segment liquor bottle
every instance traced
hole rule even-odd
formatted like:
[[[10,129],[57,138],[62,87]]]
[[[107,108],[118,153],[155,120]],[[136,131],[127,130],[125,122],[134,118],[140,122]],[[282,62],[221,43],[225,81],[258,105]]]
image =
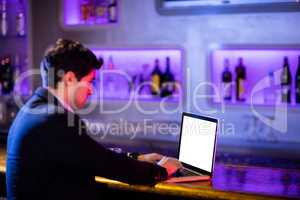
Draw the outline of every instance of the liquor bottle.
[[[170,57],[166,57],[166,70],[162,76],[162,86],[161,97],[165,97],[170,96],[172,95],[175,89],[175,83],[174,76],[171,70],[170,61]]]
[[[110,4],[108,6],[108,19],[110,23],[115,23],[117,20],[117,0],[111,0]]]
[[[136,73],[132,72],[131,73],[128,87],[129,93],[134,92],[135,92],[137,86],[137,82],[138,76]]]
[[[17,94],[21,94],[21,85],[18,79],[21,73],[21,71],[20,56],[17,54],[16,53],[14,67],[13,80],[15,81],[14,88],[14,93]],[[16,85],[17,82],[20,85]]]
[[[3,78],[5,63],[5,58],[4,57],[0,57],[0,81],[1,89],[0,93],[2,93],[2,86]]]
[[[179,76],[177,74],[177,79],[175,75],[174,85],[174,89],[173,96],[178,97],[178,95],[180,95],[182,91],[182,88]]]
[[[139,79],[138,81],[139,87],[139,91],[137,92],[141,95],[148,95],[152,92],[150,92],[149,81],[150,77],[149,76],[149,66],[150,68],[149,64],[143,64],[142,66],[142,70],[139,75]]]
[[[2,64],[3,69],[2,80],[2,94],[10,94],[12,91],[14,87],[13,70],[11,63],[11,60],[9,56],[6,56],[4,59],[3,66]]]
[[[81,19],[82,23],[86,23],[90,20],[91,8],[89,0],[82,0],[81,2],[80,9]]]
[[[231,73],[229,68],[230,66],[229,59],[225,59],[224,62],[224,69],[222,73],[222,95],[224,100],[229,101],[232,99],[232,73]]]
[[[137,80],[138,84],[138,94],[142,94],[145,87],[144,85],[145,79],[143,72],[143,70],[138,76],[138,82]]]
[[[283,69],[281,75],[281,98],[283,103],[290,103],[291,101],[291,73],[289,68],[289,64],[288,57],[284,57],[284,62]]]
[[[296,89],[296,95],[295,93],[296,97],[296,103],[299,104],[300,104],[300,55],[298,58],[298,65],[296,75],[296,85],[295,83]]]
[[[106,86],[107,90],[106,92],[109,97],[111,97],[115,95],[116,91],[115,84],[116,84],[113,70],[115,69],[114,61],[112,56],[109,56],[107,65],[107,69],[105,74],[104,83]]]
[[[8,31],[7,11],[7,7],[6,0],[2,0],[1,5],[1,34],[2,36],[6,36]]]
[[[101,23],[105,20],[107,19],[107,5],[106,0],[96,0],[95,5],[95,11],[96,23]]]
[[[160,69],[159,62],[159,60],[157,59],[155,59],[155,65],[153,70],[151,74],[151,94],[154,95],[160,95],[161,84],[162,78],[162,73]]]
[[[107,69],[110,70],[114,70],[115,66],[114,65],[113,57],[111,56],[109,56],[108,61]]]
[[[276,89],[275,85],[274,72],[271,70],[269,70],[267,79],[268,87],[267,86],[264,90],[264,104],[269,105],[275,105],[276,101]]]
[[[95,0],[89,0],[89,22],[94,23],[95,21],[96,14],[95,5]]]
[[[245,86],[246,72],[246,68],[243,63],[243,58],[240,57],[238,60],[238,64],[235,69],[236,77],[236,100],[239,101],[245,101],[245,95],[246,91]]]
[[[25,15],[24,11],[23,2],[22,0],[19,0],[19,9],[17,13],[16,20],[16,31],[18,36],[24,36],[25,34]]]

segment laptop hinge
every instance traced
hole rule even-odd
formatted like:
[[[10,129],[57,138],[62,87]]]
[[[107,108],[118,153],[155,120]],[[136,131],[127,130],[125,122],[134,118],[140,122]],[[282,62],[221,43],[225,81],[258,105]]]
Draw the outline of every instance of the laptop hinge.
[[[185,167],[182,168],[193,173],[200,175],[206,175],[199,172],[193,170]]]

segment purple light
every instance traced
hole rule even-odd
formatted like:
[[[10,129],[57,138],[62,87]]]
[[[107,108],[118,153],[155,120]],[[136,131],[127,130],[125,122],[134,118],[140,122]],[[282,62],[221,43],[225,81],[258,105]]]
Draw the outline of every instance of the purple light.
[[[96,56],[104,58],[104,68],[106,68],[107,61],[109,56],[113,57],[114,64],[117,69],[127,70],[140,71],[142,70],[142,65],[146,64],[150,65],[150,68],[153,69],[155,58],[159,59],[160,63],[161,70],[165,72],[165,61],[166,57],[170,57],[171,63],[171,67],[172,71],[176,77],[181,80],[182,74],[182,69],[181,65],[182,58],[182,54],[181,50],[165,49],[155,49],[151,50],[143,49],[92,49]]]
[[[250,103],[249,101],[250,93],[254,86],[261,80],[267,76],[269,71],[277,71],[282,69],[283,65],[283,59],[286,55],[289,59],[290,68],[292,76],[292,104],[294,104],[294,90],[295,86],[294,84],[296,71],[298,63],[298,57],[300,54],[300,49],[236,49],[218,49],[213,51],[211,59],[212,81],[219,88],[221,88],[221,78],[224,67],[224,59],[228,58],[230,62],[230,70],[233,75],[233,81],[236,77],[234,69],[240,56],[244,59],[244,64],[246,67],[246,87],[247,99],[246,104]],[[263,93],[258,93],[253,96],[254,104],[259,105],[263,105]],[[275,80],[277,84],[280,84],[280,76],[276,76]],[[220,99],[215,97],[213,102],[220,103]]]
[[[90,19],[85,22],[84,23],[81,19],[81,10],[80,6],[81,4],[81,0],[63,0],[63,11],[64,11],[63,15],[63,19],[64,25],[70,26],[79,25],[91,26],[97,24],[105,25],[106,24],[110,24],[109,20],[108,22],[107,14],[103,14],[103,16],[97,18],[94,16]],[[118,23],[119,19],[119,8],[118,8],[120,3],[121,2],[117,1],[117,11],[116,15],[117,21],[116,23]],[[96,6],[95,4],[92,6]],[[96,11],[93,12],[97,13]],[[96,8],[94,7],[93,7],[94,9]],[[103,11],[106,12],[108,11]]]
[[[127,76],[121,76],[117,75],[114,79],[114,89],[109,89],[110,85],[105,85],[108,81],[102,80],[104,85],[102,87],[104,87],[105,93],[97,95],[103,96],[107,99],[111,98],[120,100],[121,99],[125,100],[129,98],[129,87],[128,78],[138,77],[143,76],[145,78],[145,82],[151,81],[151,74],[154,68],[154,63],[155,59],[159,59],[160,66],[160,70],[164,73],[166,69],[166,57],[170,58],[171,67],[171,71],[173,74],[176,82],[182,86],[183,73],[182,66],[182,49],[141,49],[137,48],[133,49],[107,49],[91,48],[97,57],[103,57],[104,63],[102,70],[108,70],[105,72],[109,72],[108,68],[108,61],[110,56],[113,60],[114,70],[120,71]],[[135,95],[133,99],[156,101],[162,100],[154,96],[149,91],[144,94]],[[177,102],[182,94],[180,90],[179,94],[173,94],[173,98],[169,100]],[[100,78],[101,69],[97,75],[97,80],[101,81],[101,76]],[[96,85],[95,88],[101,88],[102,85]],[[109,90],[113,90],[110,95]],[[99,92],[100,90],[96,89],[95,91]],[[138,87],[140,83],[136,86]],[[138,78],[136,79],[138,82]]]
[[[213,183],[213,188],[215,189],[227,191],[246,192],[260,194],[277,196],[294,197],[300,197],[300,190],[299,186],[300,180],[300,171],[295,169],[289,169],[269,168],[265,167],[243,166],[227,166],[218,162],[214,170]]]
[[[64,0],[64,23],[67,25],[75,25],[80,23],[80,9],[79,4],[80,6],[80,0]]]

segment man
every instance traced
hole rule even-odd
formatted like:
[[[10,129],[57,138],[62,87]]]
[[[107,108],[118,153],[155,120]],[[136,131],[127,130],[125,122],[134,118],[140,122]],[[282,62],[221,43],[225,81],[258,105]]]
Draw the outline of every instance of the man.
[[[97,194],[94,176],[101,176],[133,184],[153,184],[166,178],[182,166],[176,159],[170,158],[160,166],[155,163],[163,157],[158,154],[151,154],[141,155],[134,159],[124,154],[111,151],[98,144],[87,135],[86,130],[76,111],[84,106],[89,96],[93,93],[92,86],[96,70],[100,68],[102,64],[91,51],[78,42],[67,40],[59,39],[54,46],[47,50],[41,64],[41,71],[43,87],[37,89],[34,94],[22,108],[18,114],[9,132],[8,138],[6,175],[8,199],[97,199]],[[71,127],[69,121],[74,122]]]

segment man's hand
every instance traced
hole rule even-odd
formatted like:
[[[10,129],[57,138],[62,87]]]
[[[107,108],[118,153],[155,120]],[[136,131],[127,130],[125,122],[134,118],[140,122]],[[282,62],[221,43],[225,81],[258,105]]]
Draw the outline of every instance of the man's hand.
[[[148,153],[150,154],[145,154],[139,155],[137,159],[140,161],[142,161],[152,163],[156,163],[162,159],[163,157],[162,155],[155,153]]]
[[[163,167],[167,170],[168,174],[168,176],[169,176],[175,173],[177,170],[182,168],[182,164],[177,159],[170,157],[166,157],[164,156],[157,164]]]

